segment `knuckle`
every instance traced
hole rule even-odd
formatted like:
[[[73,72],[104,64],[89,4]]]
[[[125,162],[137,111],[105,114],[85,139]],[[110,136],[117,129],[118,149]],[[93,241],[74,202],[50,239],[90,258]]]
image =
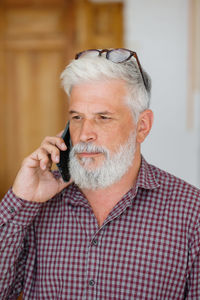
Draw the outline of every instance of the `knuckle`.
[[[42,144],[43,146],[44,144],[49,145],[49,144],[51,145],[55,145],[60,143],[64,140],[60,137],[52,136],[46,136],[43,141]]]
[[[55,137],[57,143],[61,143],[63,141],[62,137]]]
[[[52,137],[51,136],[47,136],[46,135],[45,140],[49,141]]]
[[[41,147],[37,150],[36,155],[37,159],[39,160],[43,160],[46,159],[44,160],[48,159],[48,154],[45,148]]]
[[[38,152],[37,150],[38,155],[43,155],[41,156],[46,155],[47,155],[46,150],[42,145],[38,150]]]
[[[42,142],[41,145],[48,143],[49,143],[50,139],[50,136],[46,136]]]

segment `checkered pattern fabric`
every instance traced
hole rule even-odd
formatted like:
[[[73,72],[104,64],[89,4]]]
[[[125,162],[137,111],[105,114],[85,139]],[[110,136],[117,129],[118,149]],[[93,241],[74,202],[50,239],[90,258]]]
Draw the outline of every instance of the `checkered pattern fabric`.
[[[94,300],[159,299],[165,300],[170,299],[200,299],[200,191],[181,180],[149,164],[143,158],[136,185],[119,201],[100,228],[86,199],[77,186],[73,184],[44,204],[29,202],[15,197],[10,189],[5,196],[0,206],[0,299],[16,299],[18,294],[23,290],[23,299],[31,300],[44,299]]]

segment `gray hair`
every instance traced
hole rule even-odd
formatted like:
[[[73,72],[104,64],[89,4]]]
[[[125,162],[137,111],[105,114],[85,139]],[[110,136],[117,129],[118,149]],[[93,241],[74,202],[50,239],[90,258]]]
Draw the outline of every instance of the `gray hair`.
[[[146,84],[146,88],[145,88],[142,76],[138,67],[137,62],[133,59],[120,63],[115,63],[103,57],[97,56],[99,57],[84,57],[77,60],[72,60],[70,64],[69,64],[61,74],[62,86],[69,97],[73,86],[77,85],[84,82],[88,82],[102,80],[118,79],[122,79],[126,83],[127,87],[128,94],[126,100],[125,98],[127,104],[130,108],[133,114],[136,122],[138,118],[140,113],[145,110],[149,108],[150,103],[151,89],[151,78],[143,68],[143,72]]]

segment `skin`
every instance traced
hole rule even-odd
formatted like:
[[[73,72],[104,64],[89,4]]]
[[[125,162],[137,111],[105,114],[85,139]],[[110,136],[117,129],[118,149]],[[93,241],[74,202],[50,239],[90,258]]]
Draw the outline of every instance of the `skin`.
[[[136,131],[136,152],[132,165],[120,181],[105,189],[93,190],[82,189],[82,190],[89,202],[100,227],[112,209],[123,196],[133,185],[136,181],[141,161],[140,145],[144,140],[151,130],[153,119],[153,114],[151,110],[146,110],[140,114],[137,124],[135,124],[130,108],[126,105],[124,100],[127,92],[125,84],[122,80],[113,79],[109,81],[98,81],[90,83],[83,83],[72,88],[69,105],[70,127],[70,133],[73,146],[80,142],[92,142],[96,145],[106,146],[111,153],[115,153],[121,144],[126,142],[131,132]],[[43,202],[47,201],[70,183],[64,183],[62,179],[55,179],[50,171],[51,165],[59,161],[59,150],[65,150],[66,147],[61,137],[46,137],[39,148],[24,160],[13,185],[13,192],[19,197],[28,201]],[[89,154],[84,152],[77,154],[78,158],[85,157],[92,157],[93,159],[89,166],[91,169],[101,165],[104,159],[104,155],[100,153],[95,153]]]
[[[118,150],[120,144],[124,144],[127,140],[131,131],[135,130],[135,126],[130,109],[126,105],[122,105],[122,100],[126,95],[126,90],[123,82],[114,80],[107,82],[97,82],[92,84],[81,84],[72,89],[69,106],[70,132],[72,143],[74,145],[80,142],[92,142],[96,145],[105,146],[112,154]],[[95,153],[97,154],[80,153],[78,157],[94,157],[94,164],[90,167],[94,168],[100,165],[104,159],[104,154]]]

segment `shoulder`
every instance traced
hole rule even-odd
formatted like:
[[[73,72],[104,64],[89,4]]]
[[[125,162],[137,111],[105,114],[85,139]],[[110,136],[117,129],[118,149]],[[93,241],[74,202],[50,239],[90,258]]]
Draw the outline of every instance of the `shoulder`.
[[[159,168],[149,164],[149,167],[154,175],[157,182],[159,186],[156,192],[159,196],[159,198],[163,199],[167,208],[176,212],[178,217],[186,218],[192,222],[199,223],[200,221],[200,189],[173,175]]]
[[[192,198],[196,198],[200,200],[200,189],[173,175],[153,165],[149,164],[149,166],[153,173],[161,189],[168,191],[174,195],[181,195],[182,199],[187,198],[187,200],[189,195]]]

